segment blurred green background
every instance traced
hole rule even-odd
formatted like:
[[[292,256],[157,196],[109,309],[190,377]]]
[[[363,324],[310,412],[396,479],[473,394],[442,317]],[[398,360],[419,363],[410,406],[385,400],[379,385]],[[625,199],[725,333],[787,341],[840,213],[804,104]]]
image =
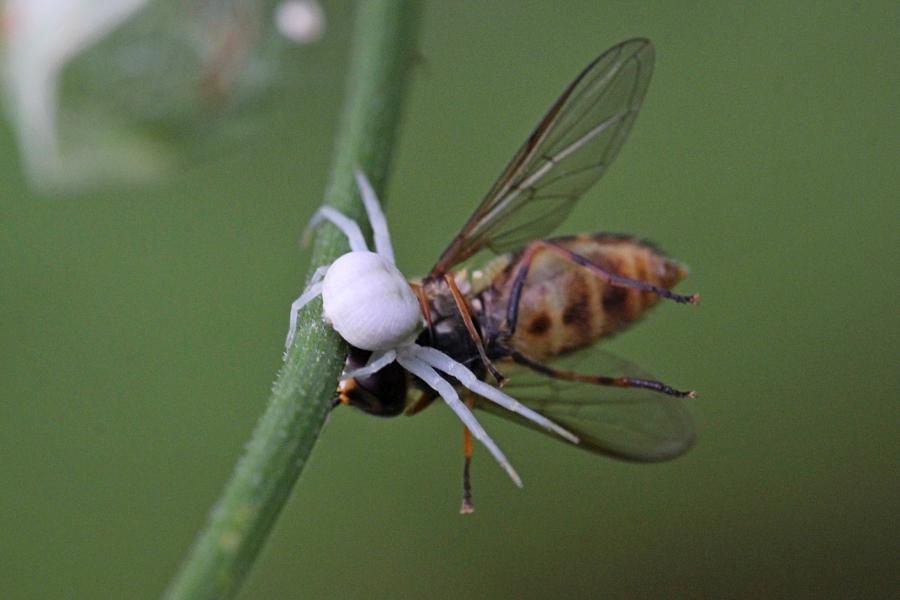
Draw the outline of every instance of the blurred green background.
[[[715,2],[584,2],[432,2],[425,13],[421,50],[388,194],[388,212],[401,268],[411,275],[425,272],[557,93],[595,54],[628,37],[649,36],[657,47],[657,67],[642,114],[618,161],[560,231],[627,231],[653,240],[693,269],[682,290],[703,294],[700,307],[662,305],[647,320],[607,345],[671,383],[701,392],[690,405],[701,435],[696,449],[672,463],[633,466],[599,458],[487,416],[485,423],[526,480],[518,491],[483,452],[475,453],[475,515],[459,517],[460,427],[449,411],[438,407],[412,419],[379,420],[345,408],[335,412],[243,593],[244,598],[428,597],[433,598],[658,597],[889,597],[900,587],[898,529],[898,337],[898,203],[900,11],[896,2],[741,5]],[[320,44],[290,51],[291,86],[266,103],[254,135],[182,170],[165,184],[49,198],[29,193],[8,125],[0,131],[0,474],[0,595],[4,598],[155,598],[162,592],[217,497],[263,408],[280,362],[289,304],[301,287],[309,253],[298,246],[299,233],[323,195],[343,86],[352,14],[345,3],[325,4],[329,30]]]

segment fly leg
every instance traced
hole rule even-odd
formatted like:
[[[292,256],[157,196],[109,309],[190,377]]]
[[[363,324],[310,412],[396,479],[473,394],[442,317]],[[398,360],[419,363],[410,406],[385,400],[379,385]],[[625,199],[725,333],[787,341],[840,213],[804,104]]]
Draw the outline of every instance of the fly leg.
[[[472,432],[464,425],[463,434],[463,454],[464,458],[463,479],[463,498],[459,514],[469,514],[473,512],[472,495],[470,473],[471,460],[473,452]],[[404,414],[408,416],[414,415],[431,405],[438,395],[434,390],[425,390],[417,399],[408,406]],[[470,391],[466,395],[464,403],[471,412],[474,407],[474,396]]]
[[[501,387],[506,383],[507,379],[497,369],[487,355],[481,336],[475,327],[468,304],[457,286],[453,274],[445,274],[444,278],[453,296],[458,311],[461,317],[469,335],[475,345],[482,362]]]
[[[654,293],[661,297],[669,299],[679,303],[695,304],[699,302],[699,295],[682,295],[665,288],[637,280],[618,275],[607,270],[580,255],[546,240],[536,240],[527,246],[518,262],[517,270],[514,277],[507,310],[507,320],[508,336],[512,337],[515,332],[518,316],[520,298],[531,264],[538,253],[544,250],[554,252],[576,264],[587,269],[593,274],[613,286],[636,289]]]
[[[660,381],[622,376],[624,377],[614,377],[584,374],[567,370],[553,368],[527,356],[513,349],[510,356],[514,361],[535,371],[553,378],[572,381],[579,381],[592,384],[626,388],[640,388],[653,390],[668,395],[680,398],[694,398],[697,394],[692,390],[684,391],[678,390]]]
[[[460,510],[460,514],[470,514],[475,511],[472,501],[472,494],[470,470],[473,453],[472,435],[469,429],[464,426],[463,439],[463,452],[464,458],[463,481],[463,496]],[[474,407],[474,399],[471,393],[468,393],[465,402],[471,411]]]
[[[422,285],[414,283],[410,283],[411,286],[416,295],[426,322],[429,336],[429,343],[433,345],[435,336],[434,331],[434,326],[431,313],[430,304]]]
[[[407,407],[404,411],[404,416],[414,416],[431,405],[438,396],[437,393],[430,389],[422,392],[420,396],[412,402]]]

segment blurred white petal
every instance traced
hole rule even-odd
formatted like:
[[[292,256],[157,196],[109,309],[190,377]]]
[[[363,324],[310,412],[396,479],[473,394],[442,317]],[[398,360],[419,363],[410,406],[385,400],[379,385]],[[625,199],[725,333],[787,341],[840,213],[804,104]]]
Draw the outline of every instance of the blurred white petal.
[[[316,0],[284,0],[276,7],[275,16],[276,26],[281,34],[290,41],[297,43],[312,43],[318,41],[324,33],[325,27],[325,17],[323,9]]]
[[[203,152],[219,152],[230,143],[243,144],[266,123],[266,111],[274,110],[270,94],[276,86],[284,90],[303,81],[295,68],[283,69],[282,59],[299,60],[297,52],[283,53],[290,43],[321,37],[325,19],[316,0],[277,3],[270,0],[180,0],[176,2],[127,0],[0,0],[0,62],[7,113],[15,129],[28,178],[39,189],[61,191],[89,186],[140,182],[162,178],[178,166],[202,159]]]
[[[59,146],[57,126],[59,74],[67,61],[117,27],[146,4],[146,0],[108,0],[101,2],[90,0],[8,0],[3,7],[4,39],[5,44],[4,61],[5,90],[22,151],[26,168],[34,181],[39,183],[62,177],[62,159]]]

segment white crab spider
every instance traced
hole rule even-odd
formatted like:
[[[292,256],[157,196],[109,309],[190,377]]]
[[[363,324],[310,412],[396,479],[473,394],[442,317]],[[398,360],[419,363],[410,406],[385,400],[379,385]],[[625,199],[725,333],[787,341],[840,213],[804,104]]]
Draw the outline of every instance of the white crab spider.
[[[341,381],[374,373],[396,360],[404,368],[437,392],[461,420],[475,438],[484,445],[518,486],[522,485],[520,477],[451,385],[439,372],[450,375],[469,390],[575,443],[579,441],[577,437],[498,389],[478,379],[471,370],[436,348],[420,346],[414,342],[425,325],[419,303],[407,280],[396,267],[387,222],[374,191],[363,173],[357,170],[355,176],[368,217],[372,226],[376,253],[370,252],[358,224],[332,207],[323,206],[314,214],[306,230],[307,234],[324,221],[329,221],[347,236],[351,249],[328,266],[318,267],[301,296],[292,303],[286,347],[290,348],[294,340],[299,310],[321,293],[323,302],[323,317],[350,345],[373,352],[365,366],[342,374]]]

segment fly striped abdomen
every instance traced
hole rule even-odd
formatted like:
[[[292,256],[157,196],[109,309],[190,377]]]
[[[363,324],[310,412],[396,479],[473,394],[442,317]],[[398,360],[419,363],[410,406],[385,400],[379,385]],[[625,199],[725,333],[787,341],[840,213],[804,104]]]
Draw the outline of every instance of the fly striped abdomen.
[[[508,331],[509,304],[514,300],[516,279],[524,261],[531,261],[519,295],[515,333],[507,345],[537,360],[546,360],[560,354],[589,345],[604,336],[621,330],[659,301],[657,293],[612,284],[552,247],[557,247],[583,258],[611,274],[667,289],[671,288],[688,274],[684,266],[666,257],[651,245],[627,236],[603,233],[559,238],[535,242],[510,256],[508,265],[481,294],[484,318],[490,323],[489,329],[500,332]]]

